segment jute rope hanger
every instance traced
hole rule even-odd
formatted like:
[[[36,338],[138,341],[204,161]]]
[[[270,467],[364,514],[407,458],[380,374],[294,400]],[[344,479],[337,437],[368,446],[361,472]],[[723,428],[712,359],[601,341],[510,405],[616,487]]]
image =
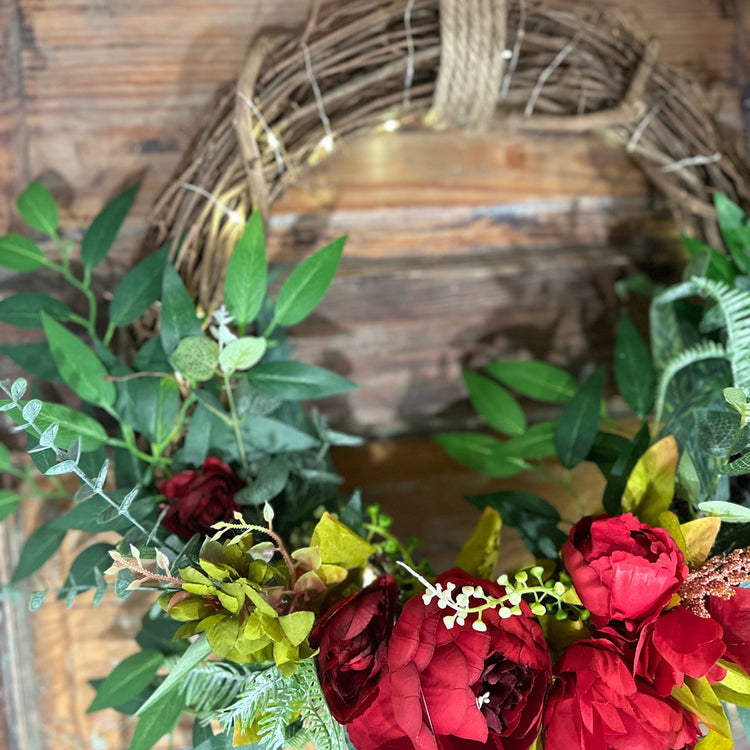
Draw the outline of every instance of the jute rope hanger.
[[[318,1],[303,34],[263,35],[252,44],[240,79],[226,86],[205,116],[198,133],[153,211],[153,229],[144,246],[144,253],[171,241],[176,266],[203,309],[216,309],[228,256],[242,229],[241,218],[258,209],[267,217],[271,205],[305,168],[326,155],[343,138],[367,134],[389,122],[417,123],[432,127],[458,127],[469,133],[483,130],[500,110],[513,126],[527,129],[581,132],[598,130],[621,143],[670,201],[683,231],[719,245],[711,194],[715,189],[750,207],[750,174],[720,133],[706,104],[706,95],[686,76],[657,62],[657,44],[638,35],[607,9],[560,0],[346,0]]]
[[[438,129],[457,127],[471,132],[486,130],[494,116],[499,97],[506,59],[507,0],[440,0],[440,34],[441,44],[440,67],[436,82],[432,108],[425,119],[425,123]]]

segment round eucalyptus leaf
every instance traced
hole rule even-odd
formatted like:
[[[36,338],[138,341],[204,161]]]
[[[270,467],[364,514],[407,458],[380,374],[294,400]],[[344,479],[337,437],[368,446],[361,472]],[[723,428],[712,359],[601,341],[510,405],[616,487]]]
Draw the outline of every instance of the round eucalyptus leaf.
[[[202,336],[191,336],[181,340],[171,357],[173,366],[187,377],[199,381],[204,381],[209,379],[214,375],[216,367],[219,361],[219,348],[217,342]]]

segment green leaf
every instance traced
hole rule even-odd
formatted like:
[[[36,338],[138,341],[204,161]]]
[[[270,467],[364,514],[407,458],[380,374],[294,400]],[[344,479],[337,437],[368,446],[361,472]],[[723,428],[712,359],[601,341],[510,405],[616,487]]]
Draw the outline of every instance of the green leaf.
[[[480,433],[442,433],[434,437],[435,442],[443,448],[452,458],[475,471],[494,477],[504,477],[513,476],[529,466],[519,458],[503,455],[503,443],[496,438]]]
[[[744,391],[738,388],[729,387],[723,389],[723,394],[726,405],[738,413],[743,418],[750,416],[750,405]]]
[[[235,495],[235,500],[238,504],[259,506],[277,496],[286,486],[289,475],[289,464],[285,458],[278,456],[262,467],[251,485],[242,490]]]
[[[628,317],[624,314],[620,320],[615,346],[614,357],[615,378],[619,392],[628,404],[639,417],[643,418],[653,407],[656,387],[656,378],[650,353],[648,347]]]
[[[0,521],[7,519],[15,510],[20,500],[20,496],[15,492],[8,490],[0,490]]]
[[[319,548],[322,561],[325,564],[340,565],[350,570],[363,567],[367,564],[368,559],[377,550],[361,537],[327,512],[325,512],[317,524],[311,536],[310,546]]]
[[[214,375],[219,359],[219,348],[218,343],[204,336],[191,336],[181,340],[172,356],[172,362],[175,368],[188,378],[199,381],[210,380]]]
[[[259,392],[277,399],[296,401],[329,397],[357,388],[356,384],[345,378],[324,368],[300,362],[287,360],[260,363],[247,376],[249,381]]]
[[[529,427],[524,433],[503,443],[498,453],[504,456],[525,459],[539,459],[555,455],[554,436],[556,423],[552,421],[545,421]]]
[[[162,654],[154,650],[144,650],[130,656],[119,663],[99,687],[96,697],[88,708],[87,713],[119,705],[137,695],[151,683],[164,659]]]
[[[45,294],[26,292],[22,292],[10,296],[0,301],[0,322],[20,328],[37,329],[42,327],[41,313],[45,312],[49,316],[59,321],[64,321],[69,319],[72,313],[66,304]]]
[[[92,351],[76,336],[51,317],[42,312],[42,321],[53,358],[61,375],[67,384],[84,400],[100,406],[110,406],[114,403],[116,395],[115,387],[112,382],[105,380],[108,374],[104,366]]]
[[[32,271],[44,266],[48,266],[49,262],[35,243],[22,235],[8,234],[0,238],[0,266],[19,271]]]
[[[41,183],[34,181],[28,187],[18,198],[17,207],[20,215],[29,226],[39,231],[54,237],[58,227],[58,218],[57,209],[53,197]]]
[[[745,474],[750,473],[750,450],[736,459],[728,463],[719,466],[719,473],[723,475],[734,476],[744,475]]]
[[[487,372],[506,386],[529,398],[550,403],[564,403],[570,400],[576,392],[577,388],[575,380],[564,370],[544,362],[532,361],[502,361],[491,364],[484,368]]]
[[[174,425],[180,406],[179,387],[173,378],[160,378],[145,377],[128,380],[118,383],[118,398],[116,409],[124,422],[145,436],[151,443],[158,444],[163,441]]]
[[[154,303],[158,300],[161,294],[164,269],[167,262],[168,246],[165,246],[146,258],[133,267],[122,280],[115,291],[109,310],[110,324],[117,326],[123,326],[128,325],[140,317]]]
[[[743,273],[750,273],[750,227],[746,225],[747,217],[743,209],[732,201],[726,195],[716,192],[714,196],[714,204],[717,210],[719,227],[723,238],[733,260]]]
[[[236,325],[242,327],[254,321],[260,311],[266,293],[267,277],[267,266],[262,219],[260,211],[254,211],[248,221],[241,237],[233,251],[228,265],[224,283],[224,297],[226,306]]]
[[[477,373],[464,370],[463,377],[469,392],[472,405],[490,426],[502,434],[519,435],[523,433],[526,427],[526,418],[520,406],[507,390],[493,381]]]
[[[516,528],[524,543],[531,553],[538,558],[557,559],[559,550],[567,536],[557,527],[560,517],[558,511],[551,505],[542,499],[529,493],[514,491],[503,491],[466,497],[470,503],[481,510],[488,506],[499,512],[504,524]]]
[[[211,443],[211,431],[213,423],[218,420],[204,405],[198,404],[192,416],[183,445],[175,459],[179,458],[180,462],[190,466],[201,466],[207,457]]]
[[[603,506],[606,513],[613,515],[621,514],[621,506],[622,498],[629,477],[641,457],[649,447],[650,437],[648,425],[644,423],[638,432],[628,443],[626,448],[621,451],[615,460],[607,477],[608,481],[603,496]]]
[[[683,244],[693,257],[703,254],[708,258],[708,264],[704,273],[706,277],[726,283],[731,286],[739,272],[725,256],[719,253],[708,245],[696,239],[682,235]]]
[[[35,343],[12,346],[0,346],[0,352],[6,355],[27,373],[48,382],[61,382],[62,378],[53,360],[49,346],[45,340]]]
[[[27,577],[39,569],[59,548],[67,531],[58,529],[50,524],[46,524],[35,531],[27,538],[21,553],[18,564],[13,574],[11,581],[15,583]]]
[[[219,355],[219,365],[224,373],[228,374],[249,369],[259,362],[265,353],[267,346],[266,338],[254,337],[242,337],[228,343],[221,351]]]
[[[734,503],[722,501],[707,501],[699,504],[698,509],[702,512],[721,518],[722,521],[728,523],[746,523],[750,522],[750,508]]]
[[[148,710],[144,711],[142,706],[138,712],[139,720],[129,746],[128,750],[151,750],[158,740],[164,735],[172,731],[175,727],[185,706],[185,697],[178,692],[161,700],[157,703],[151,704]],[[153,700],[155,693],[146,701],[147,705]]]
[[[726,411],[722,412],[703,410],[696,410],[695,414],[698,433],[698,443],[701,449],[710,455],[725,458],[734,445],[737,432],[740,426],[741,420],[740,414],[733,411]]]
[[[572,468],[585,459],[594,443],[597,432],[600,405],[604,381],[604,369],[600,367],[588,378],[565,408],[558,422],[555,437],[556,450],[561,464],[567,468]]]
[[[172,668],[167,677],[149,699],[138,711],[139,716],[152,707],[162,703],[165,698],[173,698],[180,693],[182,682],[186,675],[200,663],[211,651],[206,639],[203,635],[196,639],[181,656],[176,665]]]
[[[654,526],[658,525],[660,514],[668,510],[674,497],[675,479],[679,455],[679,449],[674,436],[668,435],[649,447],[638,460],[628,479],[622,498],[622,512],[634,514],[644,523]]]
[[[4,444],[0,442],[0,472],[5,472],[12,468],[12,463],[9,450]]]
[[[110,566],[112,561],[108,551],[115,548],[109,543],[96,543],[82,550],[76,557],[71,566],[62,591],[58,595],[58,599],[65,599],[68,592],[65,590],[77,586],[77,593],[83,593],[83,587],[94,588],[98,585],[95,569],[102,573]],[[53,521],[54,528],[59,528]]]
[[[275,306],[274,319],[277,324],[284,326],[295,325],[308,316],[323,298],[336,272],[347,237],[341,237],[303,261],[290,274],[280,289]]]
[[[95,450],[106,442],[107,435],[103,427],[94,419],[79,411],[71,409],[60,404],[49,403],[45,402],[39,414],[36,419],[36,423],[40,430],[44,431],[53,423],[59,424],[56,443],[61,448],[67,448],[80,436],[82,441],[82,451],[86,452]],[[4,412],[18,425],[26,423],[21,413],[16,407]],[[0,406],[8,404],[10,400],[0,400]],[[23,408],[26,402],[19,402]],[[34,434],[33,430],[29,429],[29,434]]]
[[[257,415],[250,415],[244,419],[240,427],[242,437],[247,447],[268,454],[307,450],[320,445],[319,441],[313,437],[281,421]]]
[[[200,322],[197,317],[194,304],[182,281],[170,262],[164,266],[162,285],[161,327],[160,332],[161,341],[164,352],[169,356],[175,351],[181,339],[190,336],[201,336],[202,332]]]
[[[138,189],[137,185],[126,190],[106,205],[94,219],[83,238],[81,248],[81,259],[84,266],[87,270],[93,269],[105,258],[115,239],[127,214],[131,207]]]

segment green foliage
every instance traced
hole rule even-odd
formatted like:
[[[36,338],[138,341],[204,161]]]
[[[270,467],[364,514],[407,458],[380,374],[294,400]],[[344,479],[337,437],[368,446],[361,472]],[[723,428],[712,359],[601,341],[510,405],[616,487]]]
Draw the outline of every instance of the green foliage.
[[[138,189],[137,185],[126,190],[106,205],[95,218],[83,237],[81,248],[81,258],[84,268],[89,271],[96,267],[106,256],[112,245],[133,203]]]
[[[45,340],[35,343],[12,346],[0,346],[0,353],[5,354],[23,370],[27,373],[48,382],[61,382],[62,378],[52,358],[49,345]]]
[[[239,723],[242,730],[250,730],[260,738],[258,747],[264,750],[275,750],[282,747],[300,747],[311,741],[317,750],[349,750],[344,729],[331,715],[319,684],[315,666],[311,660],[305,660],[293,676],[283,676],[274,667],[255,672],[234,704],[218,713],[218,719],[225,726],[231,727]]]
[[[644,418],[653,405],[655,393],[655,375],[651,356],[647,346],[627,316],[622,315],[615,344],[615,376],[619,392],[628,404],[640,418]]]
[[[526,428],[526,417],[518,403],[507,390],[495,382],[479,374],[464,370],[463,376],[472,404],[476,410],[493,429],[502,434],[513,435],[522,435]]]
[[[18,328],[37,329],[42,327],[42,313],[61,322],[69,320],[72,314],[67,305],[47,295],[28,292],[22,292],[10,296],[0,301],[0,321]]]
[[[256,211],[251,216],[239,241],[234,249],[228,265],[224,283],[224,294],[226,307],[242,330],[256,319],[266,294],[267,278],[267,265],[261,213]]]
[[[266,338],[252,337],[248,336],[236,339],[227,343],[221,350],[218,359],[219,366],[225,375],[231,375],[237,371],[248,370],[260,361],[266,351],[267,343]]]
[[[117,665],[107,678],[101,684],[93,701],[87,709],[88,713],[111,707],[116,707],[136,696],[152,682],[159,668],[164,662],[164,657],[160,652],[152,650],[143,650],[128,657]]]
[[[248,380],[259,392],[280,400],[306,400],[323,398],[344,393],[357,387],[354,383],[343,377],[326,369],[305,363],[286,360],[279,360],[260,363],[247,374]]]
[[[49,264],[39,247],[32,241],[21,235],[13,234],[8,234],[0,238],[0,266],[19,271],[33,271]]]
[[[183,338],[190,336],[202,336],[200,322],[196,315],[195,306],[182,281],[171,264],[165,264],[162,281],[160,338],[164,352],[168,355],[172,355]]]
[[[77,438],[81,438],[81,448],[84,452],[94,450],[107,442],[107,433],[100,423],[80,411],[73,410],[60,404],[43,403],[35,421],[40,432],[44,432],[56,424],[58,428],[56,432],[56,444],[64,448],[69,447]],[[25,425],[26,421],[23,416],[22,409],[30,402],[18,401],[18,408],[14,408],[12,400],[0,400],[0,410],[5,412],[17,425]],[[26,431],[32,432],[30,428]]]
[[[17,201],[18,212],[26,223],[31,227],[52,237],[56,236],[58,225],[58,215],[54,200],[48,190],[40,183],[35,181],[31,183],[19,197]]]
[[[639,460],[648,448],[650,440],[648,425],[644,424],[636,435],[621,448],[609,470],[605,472],[607,483],[603,496],[603,507],[606,512],[613,515],[620,514],[622,497],[626,487],[628,479]]]
[[[215,375],[217,366],[219,362],[219,345],[214,341],[203,336],[189,336],[180,341],[171,358],[174,367],[186,377],[198,381],[205,381],[210,379]]]
[[[290,274],[282,286],[276,300],[272,325],[292,326],[300,322],[312,312],[325,295],[337,269],[347,237],[341,237],[304,260]]]
[[[121,281],[114,293],[109,310],[110,326],[122,326],[129,325],[141,316],[161,295],[164,268],[167,261],[168,246],[164,246],[157,252],[147,257],[132,268]]]
[[[604,380],[604,369],[599,367],[578,390],[563,411],[558,422],[555,435],[556,452],[562,465],[567,468],[572,468],[585,459],[592,447],[596,437]]]
[[[9,517],[14,511],[18,505],[20,497],[17,493],[10,490],[0,490],[0,521],[2,521]]]
[[[64,381],[84,400],[103,407],[113,406],[116,395],[114,383],[105,380],[108,374],[105,367],[93,352],[77,337],[52,318],[42,312],[41,316],[43,325],[53,359]]]
[[[442,433],[434,437],[435,442],[439,445],[455,460],[480,473],[494,477],[507,477],[512,476],[527,468],[527,464],[521,459],[504,455],[502,442],[494,437],[480,433]]]
[[[482,510],[486,507],[491,507],[499,513],[505,525],[516,528],[525,545],[536,558],[556,559],[560,548],[567,536],[556,526],[561,519],[557,509],[542,499],[529,493],[517,491],[503,491],[466,497],[471,504]]]
[[[733,261],[743,274],[750,274],[750,227],[748,223],[748,218],[743,209],[734,203],[726,196],[720,193],[714,193],[714,203],[718,216],[719,227],[724,241]]]
[[[565,403],[571,399],[576,392],[577,386],[573,378],[565,371],[547,363],[532,360],[515,362],[496,362],[485,367],[486,371],[500,382],[525,396],[540,401],[554,403]]]

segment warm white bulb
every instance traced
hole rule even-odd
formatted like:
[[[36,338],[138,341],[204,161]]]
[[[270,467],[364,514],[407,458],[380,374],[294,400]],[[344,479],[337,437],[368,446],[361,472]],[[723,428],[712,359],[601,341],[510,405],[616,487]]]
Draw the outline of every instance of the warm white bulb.
[[[393,132],[397,130],[401,127],[401,123],[396,119],[391,118],[387,120],[383,123],[383,129],[387,132]]]
[[[322,138],[319,144],[320,148],[329,153],[333,151],[334,143],[334,139],[332,134],[328,134]]]
[[[267,139],[268,145],[271,149],[277,149],[280,145],[279,141],[273,133],[269,131],[267,135]]]

